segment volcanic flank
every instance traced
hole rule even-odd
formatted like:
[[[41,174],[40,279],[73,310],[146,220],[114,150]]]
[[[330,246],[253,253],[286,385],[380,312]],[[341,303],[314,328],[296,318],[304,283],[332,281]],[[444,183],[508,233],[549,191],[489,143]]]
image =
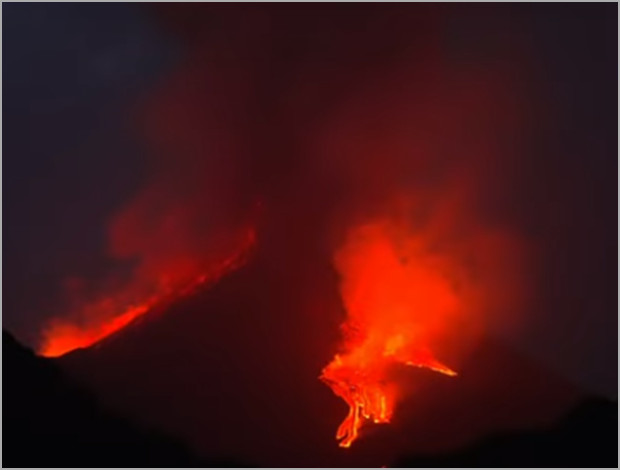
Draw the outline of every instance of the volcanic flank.
[[[336,446],[332,435],[347,410],[316,378],[316,373],[329,359],[338,336],[326,340],[303,299],[330,298],[331,282],[316,283],[304,292],[295,289],[285,272],[267,277],[261,264],[268,261],[259,257],[206,291],[179,302],[166,313],[131,326],[96,347],[74,352],[59,359],[60,365],[81,382],[87,384],[107,406],[189,442],[194,450],[204,457],[246,461],[262,466],[382,466],[405,456],[458,450],[500,430],[529,429],[551,424],[579,400],[581,391],[498,343],[485,340],[459,370],[459,381],[421,369],[407,371],[408,382],[416,391],[404,402],[390,425],[371,428],[346,452]],[[321,308],[340,309],[336,291],[331,293],[331,306],[324,299]],[[303,312],[297,317],[290,316],[291,311]],[[237,295],[242,287],[245,295]]]
[[[145,431],[101,408],[89,394],[74,385],[47,359],[37,358],[29,351],[17,344],[10,335],[3,332],[3,364],[5,372],[5,398],[11,405],[3,417],[3,424],[8,431],[3,438],[5,462],[15,465],[92,466],[104,464],[114,466],[131,465],[210,466],[227,466],[231,461],[200,460],[194,457],[178,442],[161,434]],[[591,400],[582,404],[552,428],[548,427],[536,432],[504,433],[462,451],[437,455],[426,450],[423,456],[410,454],[395,461],[397,467],[444,466],[500,466],[518,463],[524,466],[565,466],[595,464],[601,467],[612,467],[617,464],[617,404],[600,400]],[[496,362],[504,366],[511,365],[505,358]],[[549,380],[541,380],[539,386],[549,385]],[[519,375],[519,379],[536,377]]]

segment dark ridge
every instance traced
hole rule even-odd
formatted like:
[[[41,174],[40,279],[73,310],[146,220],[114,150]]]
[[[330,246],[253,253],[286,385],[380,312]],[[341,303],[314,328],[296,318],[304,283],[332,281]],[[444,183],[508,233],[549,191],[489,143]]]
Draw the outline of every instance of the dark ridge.
[[[35,356],[32,351],[20,345],[10,334],[3,330],[3,466],[13,467],[238,467],[238,463],[208,461],[197,458],[182,444],[169,437],[139,427],[102,409],[93,396],[70,381],[52,361]]]
[[[502,467],[593,468],[618,468],[618,402],[595,398],[591,398],[583,401],[554,426],[545,430],[530,432],[507,433],[490,437],[462,451],[440,455],[409,457],[398,460],[394,467],[406,468],[413,467]]]

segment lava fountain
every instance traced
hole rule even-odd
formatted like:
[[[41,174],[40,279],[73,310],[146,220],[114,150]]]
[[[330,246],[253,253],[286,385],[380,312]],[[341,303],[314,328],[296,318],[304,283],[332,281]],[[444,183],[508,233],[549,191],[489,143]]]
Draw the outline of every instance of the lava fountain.
[[[342,350],[323,370],[320,377],[349,407],[349,413],[337,430],[336,437],[341,447],[349,447],[359,435],[360,429],[366,422],[387,423],[391,420],[400,391],[395,375],[397,367],[422,367],[450,376],[457,376],[456,372],[435,357],[432,346],[447,324],[462,311],[463,300],[453,276],[449,275],[450,260],[432,250],[425,236],[415,233],[403,223],[387,218],[360,225],[350,230],[345,244],[336,252],[334,264],[341,277],[340,290],[347,316],[343,325],[344,339]]]

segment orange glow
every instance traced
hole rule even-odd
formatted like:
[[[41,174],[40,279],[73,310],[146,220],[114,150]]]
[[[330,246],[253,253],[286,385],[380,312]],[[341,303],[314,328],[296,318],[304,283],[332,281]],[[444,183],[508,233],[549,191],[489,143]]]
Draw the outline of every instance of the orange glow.
[[[423,237],[410,230],[406,225],[389,220],[381,220],[352,229],[344,246],[335,255],[335,265],[341,277],[341,294],[347,315],[343,328],[345,335],[343,350],[324,368],[320,377],[349,407],[348,415],[337,430],[336,437],[341,447],[349,447],[359,435],[360,429],[368,419],[375,423],[388,423],[392,418],[400,391],[395,375],[398,367],[411,366],[427,368],[453,377],[457,373],[434,358],[431,346],[454,317],[462,311],[463,300],[455,284],[446,271],[450,264],[447,259],[431,250]]]
[[[138,317],[149,311],[154,306],[154,301],[146,302],[142,305],[129,307],[126,311],[108,321],[101,324],[85,328],[64,322],[56,322],[52,323],[47,331],[45,340],[38,353],[47,357],[57,357],[75,349],[87,347],[121,329]]]
[[[58,357],[75,349],[89,347],[123,328],[138,318],[155,309],[169,304],[196,291],[199,287],[215,282],[228,273],[237,269],[245,262],[247,254],[255,244],[256,238],[255,230],[251,227],[246,233],[242,242],[236,251],[229,256],[220,260],[188,282],[182,282],[170,283],[170,276],[162,276],[158,292],[137,303],[123,308],[119,299],[107,298],[87,305],[81,315],[89,320],[82,323],[60,319],[53,320],[44,332],[42,344],[39,349],[39,354],[48,357]]]

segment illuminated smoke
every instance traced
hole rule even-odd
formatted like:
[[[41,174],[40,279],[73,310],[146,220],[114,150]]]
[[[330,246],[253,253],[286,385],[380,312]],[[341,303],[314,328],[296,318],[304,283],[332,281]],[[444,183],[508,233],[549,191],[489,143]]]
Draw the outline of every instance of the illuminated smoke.
[[[118,287],[76,303],[77,317],[97,318],[97,332],[146,311],[168,293],[182,290],[237,253],[247,251],[247,232],[255,226],[252,207],[256,200],[264,201],[269,217],[266,238],[273,235],[299,248],[297,266],[302,271],[316,253],[333,260],[345,314],[345,340],[325,357],[337,355],[323,371],[322,379],[349,404],[351,413],[339,435],[342,445],[350,445],[366,416],[382,423],[389,420],[406,392],[392,369],[417,365],[453,376],[471,344],[491,322],[506,322],[520,306],[525,258],[521,237],[492,210],[518,156],[518,133],[522,126],[521,77],[513,63],[477,58],[460,58],[448,47],[443,9],[419,5],[397,6],[361,5],[352,10],[346,6],[225,6],[203,4],[164,11],[164,23],[187,41],[187,59],[152,94],[142,110],[140,126],[153,158],[147,184],[112,220],[108,228],[110,257],[135,262],[130,277]],[[278,264],[283,246],[266,239],[267,258]],[[329,324],[326,316],[337,312],[316,312],[316,322]],[[107,303],[103,313],[87,313]],[[70,325],[79,324],[74,315],[68,315]],[[264,249],[261,231],[257,249]]]

